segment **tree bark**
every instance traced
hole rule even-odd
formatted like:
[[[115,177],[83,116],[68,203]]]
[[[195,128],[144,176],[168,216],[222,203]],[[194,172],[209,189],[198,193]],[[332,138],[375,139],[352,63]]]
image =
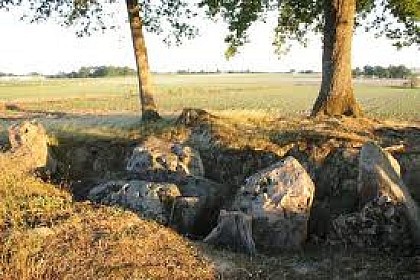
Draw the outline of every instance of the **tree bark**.
[[[132,40],[137,67],[139,88],[140,103],[141,101],[142,119],[145,121],[151,121],[159,119],[161,118],[157,111],[157,107],[154,100],[150,77],[150,73],[148,61],[147,52],[143,30],[142,20],[139,13],[140,9],[138,4],[138,0],[126,0],[127,9],[131,30]]]
[[[321,88],[317,99],[313,107],[312,116],[324,115],[331,116],[344,115],[357,117],[362,115],[361,109],[355,99],[352,82],[351,56],[351,52],[356,4],[356,0],[324,0],[324,13],[325,19],[323,36],[322,79]]]

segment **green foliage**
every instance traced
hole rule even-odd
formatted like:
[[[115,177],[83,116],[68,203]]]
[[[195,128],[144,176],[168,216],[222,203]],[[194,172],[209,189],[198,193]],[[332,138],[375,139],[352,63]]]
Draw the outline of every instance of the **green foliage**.
[[[399,48],[412,45],[420,45],[420,27],[419,23],[420,19],[420,0],[364,0],[361,2],[366,2],[364,9],[361,13],[360,22],[363,22],[366,32],[372,32],[377,36],[385,36],[393,41],[393,45]]]
[[[229,35],[225,38],[225,42],[229,44],[229,46],[225,54],[227,58],[232,57],[237,51],[238,47],[244,45],[248,40],[248,36],[247,32],[252,23],[260,19],[264,20],[268,12],[274,10],[276,6],[276,1],[270,0],[251,0],[247,1],[239,0],[204,0],[198,5],[207,9],[207,13],[210,17],[214,17],[217,15],[221,15],[223,19],[229,23]]]
[[[42,22],[53,18],[63,26],[75,26],[77,29],[77,35],[80,36],[90,35],[94,32],[118,28],[118,24],[115,18],[115,8],[112,6],[123,0],[29,0],[25,1],[19,0],[0,0],[0,10],[8,10],[12,9],[19,10],[22,19],[26,20],[32,23],[37,22]],[[164,42],[170,44],[174,42],[178,45],[184,37],[191,38],[197,34],[197,28],[189,22],[196,14],[190,1],[186,0],[162,0],[158,1],[144,0],[139,0],[140,12],[145,28],[149,31],[162,35]]]
[[[280,4],[278,12],[278,24],[275,30],[275,39],[272,45],[276,46],[276,52],[280,54],[284,51],[287,52],[290,47],[290,41],[296,41],[306,46],[308,32],[320,32],[322,29],[322,1],[302,0],[304,1],[288,0],[285,1],[280,1]]]
[[[275,38],[273,44],[277,49],[278,53],[289,50],[291,42],[296,41],[305,45],[307,41],[307,35],[313,32],[317,33],[322,30],[324,22],[324,5],[328,5],[329,0],[213,0],[202,0],[200,6],[206,8],[209,16],[214,17],[219,14],[228,24],[229,34],[225,40],[229,44],[227,55],[231,56],[235,54],[238,48],[248,41],[248,29],[256,21],[265,19],[269,13],[276,13],[278,21],[275,31]],[[357,13],[356,26],[364,26],[368,32],[372,32],[379,37],[383,35],[394,41],[394,45],[398,47],[420,44],[420,28],[419,24],[420,14],[420,0],[357,0],[356,5]]]
[[[198,31],[196,27],[191,23],[191,19],[198,15],[194,10],[194,6],[189,0],[162,0],[158,1],[144,0],[140,0],[141,4],[142,17],[144,25],[150,33],[151,32],[162,35],[164,37],[163,41],[169,45],[173,43],[177,45],[181,44],[183,38],[191,39],[197,35]]]

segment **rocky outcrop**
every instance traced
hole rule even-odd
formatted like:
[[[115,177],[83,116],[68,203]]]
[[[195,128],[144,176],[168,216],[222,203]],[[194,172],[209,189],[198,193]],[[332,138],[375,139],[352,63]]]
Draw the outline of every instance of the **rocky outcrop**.
[[[377,145],[373,143],[368,143],[363,146],[360,154],[359,163],[358,191],[361,205],[365,205],[370,202],[380,197],[385,197],[394,204],[404,208],[405,215],[409,223],[411,232],[416,244],[420,246],[420,210],[401,178],[400,173],[400,167],[396,159]]]
[[[196,235],[206,235],[216,223],[219,211],[231,193],[230,187],[216,183],[203,177],[204,175],[204,167],[199,153],[191,147],[178,143],[172,143],[151,137],[141,145],[135,148],[127,164],[126,170],[136,178],[147,181],[154,182],[166,182],[175,184],[180,191],[180,195],[175,199],[171,209],[169,221],[171,225],[181,232]]]
[[[256,247],[266,251],[276,251],[280,249],[295,249],[301,247],[307,238],[307,229],[309,216],[315,190],[315,186],[307,173],[297,160],[292,157],[287,157],[286,159],[267,168],[248,178],[245,185],[241,188],[236,197],[233,208],[242,212],[252,218],[252,236],[255,243]],[[219,224],[219,228],[226,228],[226,225]],[[230,225],[229,227],[235,228],[235,225]],[[221,222],[226,223],[222,218]],[[237,245],[232,244],[233,248]]]
[[[134,149],[130,158],[127,164],[126,170],[131,173],[136,175],[145,180],[160,181],[169,181],[173,180],[178,181],[187,176],[204,176],[204,169],[202,161],[197,151],[190,147],[177,143],[172,143],[161,140],[154,137],[151,137],[142,144]]]
[[[57,166],[57,162],[51,154],[49,146],[48,147],[49,139],[47,133],[42,125],[34,121],[24,121],[24,122],[12,125],[8,130],[10,143],[12,152],[25,156],[27,159],[26,163],[33,169],[42,169],[51,173],[55,173]]]

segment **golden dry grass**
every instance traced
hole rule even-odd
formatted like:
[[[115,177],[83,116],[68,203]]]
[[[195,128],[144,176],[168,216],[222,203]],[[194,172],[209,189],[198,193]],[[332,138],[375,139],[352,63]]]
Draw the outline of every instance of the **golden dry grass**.
[[[186,240],[171,230],[150,221],[143,220],[131,213],[119,209],[93,205],[89,203],[75,203],[67,192],[33,178],[27,171],[24,158],[1,154],[0,162],[0,279],[148,279],[214,279],[213,266],[201,256],[200,252]]]

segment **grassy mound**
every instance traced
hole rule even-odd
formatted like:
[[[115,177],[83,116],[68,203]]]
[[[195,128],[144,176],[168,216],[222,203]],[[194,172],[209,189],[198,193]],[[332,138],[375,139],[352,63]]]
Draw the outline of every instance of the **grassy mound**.
[[[153,222],[143,220],[132,214],[120,209],[93,205],[89,203],[75,203],[67,192],[33,178],[25,166],[25,159],[2,153],[0,160],[0,279],[154,279],[212,279],[214,275],[213,268],[200,254],[194,246],[176,233]]]

